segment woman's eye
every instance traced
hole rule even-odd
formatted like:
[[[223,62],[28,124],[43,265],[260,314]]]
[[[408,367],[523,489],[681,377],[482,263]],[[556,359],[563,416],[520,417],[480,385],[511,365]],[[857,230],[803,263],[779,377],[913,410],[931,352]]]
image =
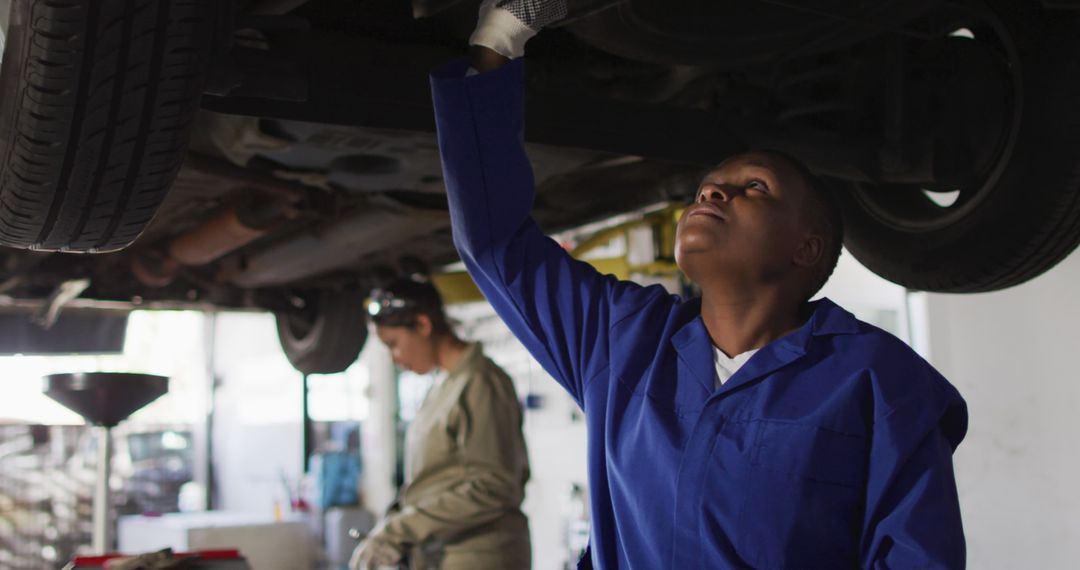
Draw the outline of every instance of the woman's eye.
[[[747,185],[747,189],[754,189],[762,191],[768,192],[768,186],[763,182],[759,180],[751,180]]]

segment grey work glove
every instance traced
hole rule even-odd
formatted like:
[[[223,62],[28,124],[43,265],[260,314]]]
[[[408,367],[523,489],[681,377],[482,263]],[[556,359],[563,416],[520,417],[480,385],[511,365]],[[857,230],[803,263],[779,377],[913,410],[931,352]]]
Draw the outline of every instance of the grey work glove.
[[[477,45],[487,47],[508,58],[512,59],[524,56],[524,44],[544,27],[567,16],[567,0],[485,0],[481,3],[478,24],[469,41],[470,45]]]
[[[402,560],[403,556],[401,549],[396,545],[376,534],[372,534],[358,545],[354,551],[349,564],[349,570],[364,570],[373,569],[384,566],[392,566],[397,564]]]

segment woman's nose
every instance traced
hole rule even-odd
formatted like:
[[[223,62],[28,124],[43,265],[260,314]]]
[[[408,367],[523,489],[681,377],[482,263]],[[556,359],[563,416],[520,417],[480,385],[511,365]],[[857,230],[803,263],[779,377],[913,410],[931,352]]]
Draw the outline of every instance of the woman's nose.
[[[709,184],[702,193],[702,200],[709,200],[730,201],[742,188],[732,185]]]

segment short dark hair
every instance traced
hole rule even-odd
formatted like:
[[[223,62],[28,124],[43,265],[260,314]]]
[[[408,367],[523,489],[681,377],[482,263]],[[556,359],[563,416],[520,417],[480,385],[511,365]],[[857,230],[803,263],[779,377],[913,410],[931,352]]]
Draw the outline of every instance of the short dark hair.
[[[379,326],[415,328],[419,315],[425,315],[431,320],[434,334],[444,334],[450,332],[449,320],[446,315],[442,298],[435,286],[428,279],[414,276],[399,279],[387,286],[373,290],[371,294],[372,302],[369,312],[372,321]]]
[[[781,159],[789,164],[799,174],[809,191],[806,195],[804,218],[811,228],[820,233],[824,239],[823,258],[815,268],[804,300],[809,300],[823,288],[834,271],[842,252],[844,231],[842,213],[834,188],[822,178],[814,174],[801,160],[786,152],[774,149],[765,149],[756,152]]]

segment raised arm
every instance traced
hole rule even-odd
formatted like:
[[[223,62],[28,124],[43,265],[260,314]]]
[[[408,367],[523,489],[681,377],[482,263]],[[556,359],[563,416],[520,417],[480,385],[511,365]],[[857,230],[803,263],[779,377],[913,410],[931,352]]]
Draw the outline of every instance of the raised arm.
[[[599,274],[589,265],[572,259],[559,245],[545,236],[530,217],[534,196],[534,176],[523,146],[523,98],[524,66],[521,59],[510,60],[489,49],[476,46],[469,60],[458,60],[433,71],[432,84],[438,137],[448,195],[455,244],[474,280],[508,326],[546,370],[583,405],[585,386],[607,368],[607,330],[622,316],[628,315],[650,302],[668,298],[659,287],[648,289]],[[481,73],[466,76],[471,65]],[[483,20],[475,38],[483,31]]]

